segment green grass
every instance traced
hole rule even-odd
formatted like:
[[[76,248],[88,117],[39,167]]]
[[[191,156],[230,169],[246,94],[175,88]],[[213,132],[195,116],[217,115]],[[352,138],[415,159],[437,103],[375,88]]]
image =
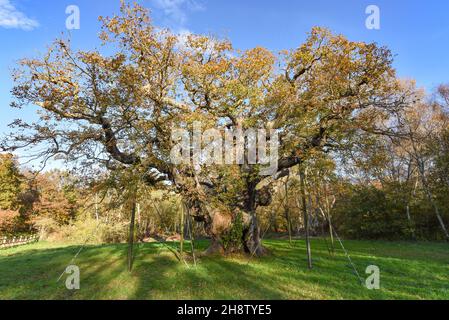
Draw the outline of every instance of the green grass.
[[[40,243],[0,251],[0,299],[449,299],[449,245],[444,243],[424,243],[349,241],[344,242],[361,276],[366,277],[365,270],[368,265],[378,265],[381,271],[381,290],[369,290],[362,286],[353,272],[341,250],[333,257],[328,254],[325,242],[315,239],[312,244],[314,263],[314,270],[306,269],[305,248],[303,241],[295,241],[293,248],[286,240],[267,240],[263,242],[270,250],[272,255],[259,259],[244,257],[200,257],[197,267],[188,267],[178,261],[166,247],[158,244],[137,245],[134,269],[130,274],[126,269],[126,245],[89,246],[82,251],[75,263],[81,269],[81,290],[71,292],[65,288],[65,275],[59,283],[58,278],[78,250],[80,246]],[[199,251],[207,246],[207,242],[198,242]]]

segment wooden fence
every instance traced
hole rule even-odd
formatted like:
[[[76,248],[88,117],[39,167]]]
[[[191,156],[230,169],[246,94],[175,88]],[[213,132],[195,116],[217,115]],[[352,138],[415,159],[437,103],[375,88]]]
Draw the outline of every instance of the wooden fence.
[[[28,244],[33,243],[39,241],[39,236],[37,235],[25,235],[27,236],[7,237],[0,237],[0,249],[2,249],[14,247]]]

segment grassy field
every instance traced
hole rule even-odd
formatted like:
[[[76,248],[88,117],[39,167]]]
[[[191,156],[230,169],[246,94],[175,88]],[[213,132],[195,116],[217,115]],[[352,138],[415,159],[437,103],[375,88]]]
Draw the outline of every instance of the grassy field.
[[[0,251],[0,299],[286,299],[449,299],[449,245],[444,243],[425,243],[346,241],[345,244],[361,276],[366,277],[365,270],[368,265],[378,265],[381,271],[381,290],[369,290],[361,285],[341,250],[337,251],[335,256],[329,256],[325,243],[321,240],[314,240],[312,244],[315,269],[307,271],[304,241],[295,241],[293,246],[282,240],[267,240],[263,243],[271,250],[271,255],[260,259],[244,257],[201,257],[196,267],[189,267],[179,262],[171,251],[161,244],[137,245],[134,269],[130,274],[126,269],[126,245],[87,246],[81,253],[75,263],[81,269],[81,290],[70,291],[65,288],[65,276],[60,282],[56,281],[78,250],[80,246],[40,243]],[[201,242],[196,245],[200,251],[207,246],[207,242]]]

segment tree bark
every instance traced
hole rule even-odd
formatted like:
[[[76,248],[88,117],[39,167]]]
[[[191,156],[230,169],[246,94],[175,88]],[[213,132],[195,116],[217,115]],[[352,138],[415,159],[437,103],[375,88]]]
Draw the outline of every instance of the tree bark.
[[[244,236],[244,244],[245,252],[253,256],[262,256],[266,254],[266,249],[262,245],[260,235],[260,229],[255,212],[251,213],[251,222],[250,226],[248,230]]]
[[[182,258],[183,256],[184,236],[185,224],[184,215],[185,217],[185,212],[186,208],[185,205],[182,205],[181,210],[180,232],[180,254]]]
[[[418,179],[416,179],[416,182],[415,182],[413,191],[411,195],[410,194],[408,198],[406,201],[406,214],[408,222],[409,227],[411,232],[412,239],[416,241],[416,237],[415,232],[413,227],[413,223],[410,212],[410,203],[412,199],[416,196],[416,192],[418,185]]]
[[[262,245],[260,235],[260,229],[257,218],[256,211],[256,199],[257,193],[256,189],[257,183],[250,181],[252,182],[247,182],[248,198],[246,205],[246,212],[248,212],[251,218],[249,228],[244,231],[243,240],[245,251],[251,255],[260,256],[266,254],[266,249]]]
[[[253,256],[261,256],[267,253],[261,242],[260,229],[256,213],[256,190],[255,185],[251,184],[248,188],[248,199],[247,199],[244,211],[238,210],[225,212],[219,209],[213,210],[209,210],[205,223],[206,225],[206,231],[211,237],[211,243],[209,248],[203,253],[207,255],[218,254],[225,254],[238,251]],[[234,219],[239,212],[242,214],[243,231],[240,240],[240,244],[238,248],[234,247],[229,247],[225,248],[223,244],[223,237],[232,229],[235,222]]]
[[[185,212],[187,213],[187,227],[189,234],[191,249],[193,261],[195,266],[196,266],[196,259],[195,250],[194,245],[195,247],[194,240],[194,234],[193,225],[189,209],[184,203],[183,207],[185,208]]]
[[[240,252],[254,256],[261,256],[267,253],[267,250],[263,246],[261,242],[260,229],[256,214],[243,213],[242,221],[243,223],[243,231],[240,240],[240,244],[238,247],[230,246],[226,248],[225,247],[222,240],[224,236],[233,226],[232,218],[227,213],[215,212],[210,222],[206,228],[208,233],[211,237],[211,243],[207,250],[203,253],[206,255],[225,254]]]

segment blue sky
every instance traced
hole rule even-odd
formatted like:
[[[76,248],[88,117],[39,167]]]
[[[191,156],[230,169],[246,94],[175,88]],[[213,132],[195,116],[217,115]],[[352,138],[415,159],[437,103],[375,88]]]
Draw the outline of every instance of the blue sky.
[[[275,51],[297,47],[302,43],[311,27],[317,25],[328,27],[335,32],[341,33],[353,40],[375,42],[389,47],[396,56],[395,63],[399,76],[416,79],[419,85],[431,90],[439,83],[449,82],[449,22],[447,16],[449,9],[449,0],[432,0],[426,1],[408,0],[270,0],[141,0],[140,3],[151,9],[154,23],[159,26],[169,27],[176,31],[186,30],[196,33],[208,33],[230,38],[236,47],[243,49],[260,45]],[[10,78],[10,70],[19,58],[35,56],[45,51],[46,46],[63,32],[67,33],[65,23],[67,16],[65,12],[67,5],[78,5],[81,15],[81,30],[71,30],[72,43],[81,48],[88,49],[98,46],[97,36],[99,29],[98,15],[107,16],[119,11],[119,0],[0,0],[0,113],[0,135],[7,130],[7,124],[16,118],[33,119],[33,112],[12,110],[8,106],[11,99],[10,92],[12,85]],[[372,3],[380,8],[381,30],[368,30],[365,26],[365,8]]]

